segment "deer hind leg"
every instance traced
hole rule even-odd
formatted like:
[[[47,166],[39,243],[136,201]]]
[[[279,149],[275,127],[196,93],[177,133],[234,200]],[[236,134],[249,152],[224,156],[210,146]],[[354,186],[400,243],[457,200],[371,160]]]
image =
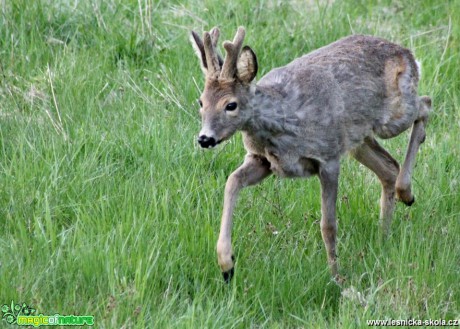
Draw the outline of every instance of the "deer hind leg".
[[[396,188],[397,198],[405,204],[411,206],[415,199],[411,191],[411,178],[416,156],[420,146],[424,141],[426,136],[425,129],[428,119],[429,112],[431,111],[431,100],[427,95],[419,98],[419,116],[414,122],[406,155],[403,165],[396,182]]]
[[[382,147],[378,143],[374,138],[369,137],[364,140],[364,143],[352,151],[351,154],[354,158],[374,172],[378,177],[382,186],[382,190],[380,202],[380,221],[384,234],[388,233],[395,205],[395,184],[399,171],[399,165],[397,161]]]
[[[218,262],[221,268],[225,282],[229,282],[232,278],[234,273],[234,258],[232,250],[231,238],[232,222],[232,217],[238,194],[241,189],[247,186],[254,185],[260,182],[265,178],[270,175],[270,164],[266,159],[255,155],[248,154],[243,164],[229,176],[225,186],[224,203],[221,225],[217,246],[217,250]]]

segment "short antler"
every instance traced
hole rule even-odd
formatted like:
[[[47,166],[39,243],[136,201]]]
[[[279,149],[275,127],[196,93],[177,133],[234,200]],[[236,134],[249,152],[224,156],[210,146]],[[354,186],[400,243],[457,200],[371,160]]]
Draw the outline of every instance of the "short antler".
[[[216,53],[220,63],[221,66],[223,62],[223,61],[221,57],[217,51],[217,45],[220,34],[220,32],[218,28],[216,27],[214,27],[210,32],[212,43],[213,48],[216,50]]]
[[[217,44],[220,32],[218,28],[214,27],[209,33],[211,40],[211,47],[208,47],[205,51],[205,47],[203,42],[199,35],[194,31],[191,31],[191,37],[192,44],[198,57],[200,58],[203,71],[207,76],[208,73],[208,67],[206,52],[210,52],[211,63],[217,56],[218,66],[218,71],[212,69],[211,72],[216,78],[223,64],[223,60],[217,50]],[[211,68],[215,68],[216,66],[214,63]],[[211,55],[214,53],[216,55]]]
[[[217,44],[220,32],[218,28],[214,27],[210,32],[204,32],[204,49],[206,60],[206,65],[208,70],[206,74],[210,77],[215,77],[217,78],[220,72],[221,67],[222,63],[222,58],[218,55],[217,50]]]
[[[224,79],[234,79],[236,74],[238,57],[242,47],[243,42],[245,35],[245,31],[243,27],[239,27],[237,32],[234,38],[233,42],[227,41],[224,42],[223,45],[227,53],[225,59],[220,76],[219,78]]]

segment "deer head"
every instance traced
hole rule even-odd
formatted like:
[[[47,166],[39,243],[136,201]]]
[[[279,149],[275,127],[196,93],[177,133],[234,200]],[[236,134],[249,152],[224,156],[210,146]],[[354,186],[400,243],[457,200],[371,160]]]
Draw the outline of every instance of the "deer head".
[[[204,90],[199,99],[202,128],[198,137],[199,144],[205,148],[211,148],[232,136],[237,130],[241,129],[250,116],[246,107],[251,96],[251,84],[257,73],[257,61],[256,56],[250,47],[246,46],[242,47],[245,34],[244,28],[239,27],[233,41],[224,41],[223,46],[226,51],[225,61],[222,59],[217,50],[217,44],[220,30],[216,27],[209,32],[204,32],[202,40],[196,32],[192,31],[191,40],[205,76],[205,85]]]

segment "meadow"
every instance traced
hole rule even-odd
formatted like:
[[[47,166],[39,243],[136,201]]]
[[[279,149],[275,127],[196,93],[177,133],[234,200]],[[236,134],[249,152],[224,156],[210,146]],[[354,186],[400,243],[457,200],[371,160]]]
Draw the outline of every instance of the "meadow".
[[[460,147],[460,1],[389,1],[290,1],[256,0],[252,1],[74,0],[0,0],[0,304],[25,303],[44,315],[94,315],[94,328],[366,328],[368,319],[460,319]],[[195,141],[201,126],[197,101],[205,81],[188,38],[191,29],[201,32],[217,25],[221,28],[221,41],[232,38],[238,26],[246,26],[246,43],[254,49],[259,61],[259,77],[301,55],[350,34],[370,34],[386,38],[411,48],[422,65],[420,95],[430,95],[434,103],[425,142],[421,147],[414,172],[413,189],[417,201],[410,208],[398,203],[388,239],[382,239],[378,224],[380,185],[375,175],[348,156],[342,160],[338,208],[338,252],[341,275],[346,279],[341,287],[331,280],[319,227],[320,211],[320,189],[318,180],[281,180],[273,176],[258,186],[242,190],[236,210],[233,235],[236,260],[235,279],[228,285],[223,282],[215,253],[226,177],[242,162],[245,153],[239,133],[214,151],[202,150]],[[410,131],[382,143],[399,162],[403,161]],[[2,319],[0,328],[15,328]]]

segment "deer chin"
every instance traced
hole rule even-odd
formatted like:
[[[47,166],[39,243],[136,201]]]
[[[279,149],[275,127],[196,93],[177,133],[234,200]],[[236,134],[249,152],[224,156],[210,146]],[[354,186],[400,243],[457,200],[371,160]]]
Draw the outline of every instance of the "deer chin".
[[[211,145],[210,145],[206,148],[210,149],[214,149],[215,148],[224,141],[228,139],[229,138],[224,138],[226,139],[220,139],[215,142],[215,144]]]
[[[213,149],[217,147],[223,140],[218,140],[214,143],[216,144],[210,145],[206,148],[210,149]]]

